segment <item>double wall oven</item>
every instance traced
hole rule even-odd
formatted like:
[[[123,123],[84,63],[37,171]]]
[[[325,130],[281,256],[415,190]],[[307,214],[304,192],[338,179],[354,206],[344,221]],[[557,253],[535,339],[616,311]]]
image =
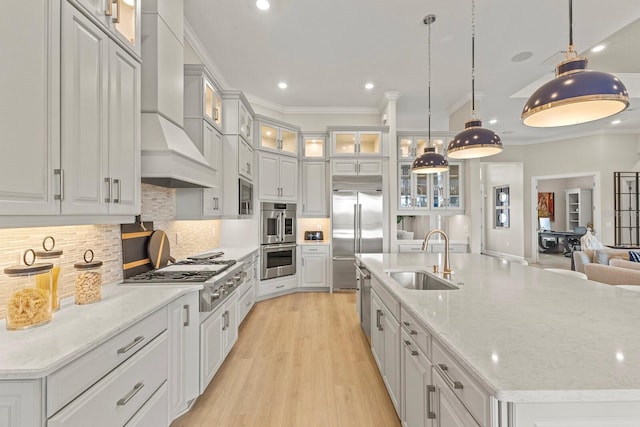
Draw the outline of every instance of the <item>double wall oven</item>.
[[[261,280],[276,278],[296,274],[296,204],[290,203],[278,203],[262,202],[261,207],[261,224],[260,228],[261,242]]]

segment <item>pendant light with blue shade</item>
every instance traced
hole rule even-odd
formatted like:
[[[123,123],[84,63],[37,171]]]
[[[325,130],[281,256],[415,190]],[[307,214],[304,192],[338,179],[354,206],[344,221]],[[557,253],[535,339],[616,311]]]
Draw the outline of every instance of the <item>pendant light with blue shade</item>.
[[[457,159],[466,159],[479,158],[494,155],[500,153],[503,149],[500,137],[492,131],[482,127],[482,121],[476,118],[475,103],[475,1],[472,1],[472,73],[471,85],[472,107],[472,118],[465,123],[465,129],[456,135],[449,144],[447,150],[447,157]]]
[[[587,70],[587,58],[578,56],[573,43],[572,0],[569,0],[569,45],[566,55],[566,60],[558,64],[556,68],[556,77],[542,86],[532,94],[524,106],[521,116],[523,124],[533,127],[556,127],[584,123],[608,117],[625,110],[629,104],[629,99],[627,91],[624,85],[616,76],[604,72]]]
[[[449,167],[448,161],[442,155],[435,152],[435,147],[432,146],[431,133],[431,25],[436,19],[435,15],[431,14],[423,18],[423,23],[428,26],[428,111],[428,138],[427,145],[424,150],[424,153],[415,158],[412,164],[411,171],[418,174],[426,174],[439,173],[448,171]]]

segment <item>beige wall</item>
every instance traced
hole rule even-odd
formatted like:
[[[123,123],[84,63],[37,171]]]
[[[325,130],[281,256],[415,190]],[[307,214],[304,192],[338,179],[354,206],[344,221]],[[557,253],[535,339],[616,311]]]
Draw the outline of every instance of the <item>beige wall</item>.
[[[524,247],[523,204],[524,189],[523,182],[523,163],[484,163],[483,167],[484,187],[484,214],[484,235],[485,235],[483,252],[498,255],[520,258],[524,258]],[[494,187],[509,186],[509,192],[510,224],[509,228],[496,228],[494,219],[496,202]]]
[[[601,219],[601,229],[598,233],[600,240],[605,244],[614,244],[613,231],[614,222],[613,209],[613,173],[617,171],[633,171],[640,158],[638,153],[639,135],[617,134],[602,134],[559,141],[517,146],[505,146],[505,150],[500,154],[483,160],[487,163],[521,162],[523,166],[524,253],[526,258],[532,258],[532,232],[536,227],[535,208],[532,204],[532,197],[531,183],[533,178],[556,177],[564,175],[600,174],[600,186],[594,189],[594,200],[600,200],[600,204],[595,213],[595,220]],[[470,209],[477,212],[477,204]]]

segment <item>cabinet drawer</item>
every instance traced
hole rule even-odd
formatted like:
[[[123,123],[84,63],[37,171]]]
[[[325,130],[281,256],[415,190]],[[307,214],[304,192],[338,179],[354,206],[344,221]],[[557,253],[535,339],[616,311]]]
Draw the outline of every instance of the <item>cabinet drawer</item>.
[[[328,254],[328,246],[324,245],[312,245],[304,246],[306,245],[301,245],[301,253],[304,254]]]
[[[133,417],[133,418],[126,423],[124,427],[163,427],[169,425],[168,413],[167,409],[168,405],[168,390],[167,382],[165,382]]]
[[[107,427],[115,425],[122,425],[129,420],[167,379],[168,363],[168,346],[167,333],[164,332],[125,362],[89,389],[78,398],[50,419],[47,423],[48,427],[77,426]],[[167,412],[166,405],[162,412]]]
[[[380,284],[376,278],[372,277],[371,283],[372,289],[376,292],[378,296],[397,321],[397,319],[400,319],[400,305],[398,301]]]
[[[474,380],[470,376],[438,343],[435,339],[432,343],[432,361],[434,367],[449,385],[451,389],[477,421],[483,427],[489,425],[490,398],[488,393]],[[453,382],[457,382],[463,388],[453,388]]]
[[[423,246],[420,244],[399,244],[398,247],[398,252],[402,253],[415,252],[423,252],[421,247]]]
[[[296,288],[297,286],[297,277],[291,275],[292,279],[281,280],[271,280],[265,281],[260,283],[258,289],[258,295],[261,296],[268,295]]]
[[[163,331],[167,329],[168,320],[166,307],[152,314],[86,354],[57,371],[47,377],[47,417],[51,416],[117,366],[129,358]]]
[[[238,323],[241,323],[251,309],[255,301],[254,291],[251,289],[243,295],[238,301]]]
[[[427,357],[431,359],[431,336],[415,319],[404,307],[401,307],[401,328],[415,341],[418,346]]]

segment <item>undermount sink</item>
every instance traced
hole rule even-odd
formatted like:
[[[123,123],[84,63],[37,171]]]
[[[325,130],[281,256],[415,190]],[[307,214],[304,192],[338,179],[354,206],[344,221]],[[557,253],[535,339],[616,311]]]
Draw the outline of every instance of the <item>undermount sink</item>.
[[[422,271],[392,271],[390,272],[386,272],[390,277],[406,289],[425,290],[457,290],[459,288],[447,282],[443,279],[437,277]]]

